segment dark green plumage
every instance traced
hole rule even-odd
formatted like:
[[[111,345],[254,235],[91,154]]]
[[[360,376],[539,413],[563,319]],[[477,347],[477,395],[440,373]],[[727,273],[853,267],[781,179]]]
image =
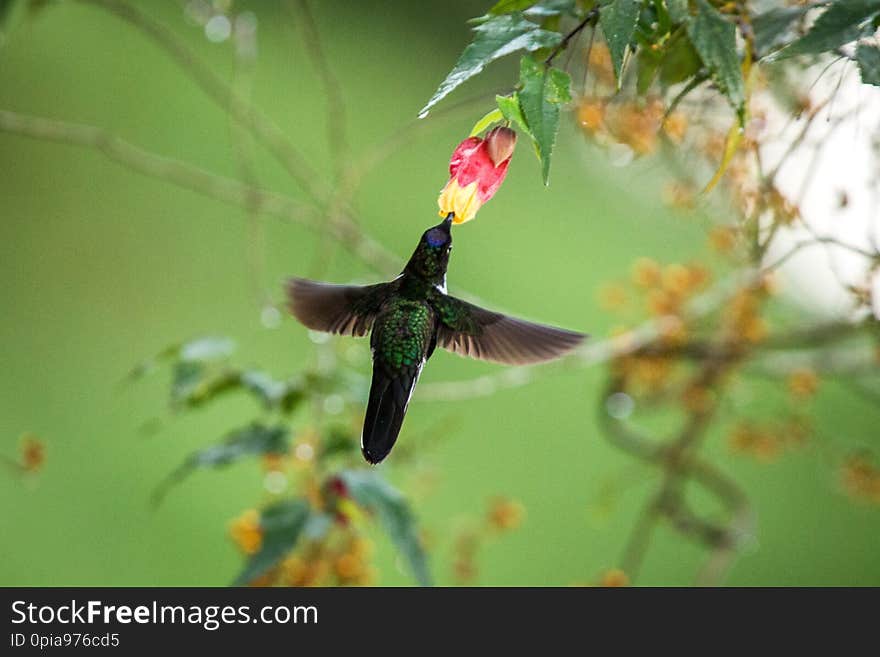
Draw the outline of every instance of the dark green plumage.
[[[287,288],[291,311],[307,328],[345,335],[362,336],[369,332],[373,361],[373,375],[361,443],[364,456],[370,463],[379,463],[390,452],[398,436],[411,395],[423,367],[437,345],[461,355],[508,364],[520,365],[544,361],[561,356],[580,344],[585,335],[517,319],[481,308],[446,294],[446,273],[451,245],[451,215],[444,222],[426,231],[401,275],[389,282],[370,286],[344,286],[292,278]]]

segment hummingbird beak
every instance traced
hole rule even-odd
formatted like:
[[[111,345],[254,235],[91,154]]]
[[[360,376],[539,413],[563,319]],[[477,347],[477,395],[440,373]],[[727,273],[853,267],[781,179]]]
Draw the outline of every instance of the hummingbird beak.
[[[448,230],[451,228],[453,221],[454,216],[454,212],[449,212],[446,216],[441,225]]]

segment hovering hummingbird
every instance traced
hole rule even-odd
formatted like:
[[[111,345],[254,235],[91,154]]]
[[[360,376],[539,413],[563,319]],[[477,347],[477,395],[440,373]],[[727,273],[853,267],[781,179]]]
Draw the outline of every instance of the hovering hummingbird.
[[[396,441],[414,388],[424,365],[438,346],[463,356],[511,365],[520,365],[552,360],[572,350],[585,339],[583,334],[524,321],[482,308],[446,294],[446,274],[452,243],[452,213],[444,221],[426,231],[401,274],[390,282],[364,286],[338,285],[295,278],[288,280],[287,289],[290,310],[301,323],[313,330],[358,337],[371,333],[370,340],[373,362],[372,380],[361,439],[361,449],[366,460],[373,464],[381,462],[390,452]]]

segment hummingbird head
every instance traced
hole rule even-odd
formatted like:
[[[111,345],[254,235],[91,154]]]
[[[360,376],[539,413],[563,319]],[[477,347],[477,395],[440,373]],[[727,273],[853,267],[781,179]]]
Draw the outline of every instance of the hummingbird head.
[[[441,223],[424,232],[417,247],[405,268],[405,272],[423,279],[432,284],[439,285],[444,284],[452,243],[451,230],[453,215],[451,212]]]

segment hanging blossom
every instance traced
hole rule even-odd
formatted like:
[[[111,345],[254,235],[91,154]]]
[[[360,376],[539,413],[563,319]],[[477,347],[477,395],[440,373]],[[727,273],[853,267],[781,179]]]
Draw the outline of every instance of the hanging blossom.
[[[460,224],[473,219],[480,207],[493,196],[504,180],[516,142],[516,133],[508,127],[498,127],[489,131],[484,138],[470,137],[459,144],[452,155],[449,168],[450,178],[440,194],[438,201],[441,216],[453,215],[453,223]]]

